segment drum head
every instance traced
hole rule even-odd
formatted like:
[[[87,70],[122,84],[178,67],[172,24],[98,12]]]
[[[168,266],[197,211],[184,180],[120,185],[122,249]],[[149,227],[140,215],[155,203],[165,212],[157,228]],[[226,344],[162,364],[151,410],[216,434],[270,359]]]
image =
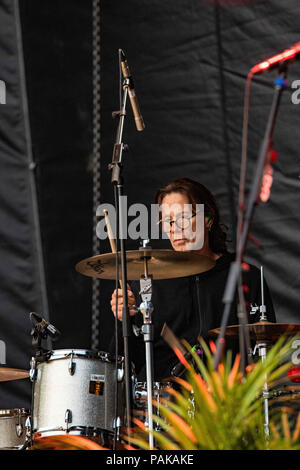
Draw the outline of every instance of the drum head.
[[[98,359],[102,361],[111,363],[115,362],[115,356],[107,352],[101,351],[96,351],[84,349],[61,349],[49,351],[46,355],[47,359],[45,360],[49,360],[64,359],[70,357],[79,358],[94,359]],[[123,363],[125,359],[121,356],[118,356],[118,363]]]

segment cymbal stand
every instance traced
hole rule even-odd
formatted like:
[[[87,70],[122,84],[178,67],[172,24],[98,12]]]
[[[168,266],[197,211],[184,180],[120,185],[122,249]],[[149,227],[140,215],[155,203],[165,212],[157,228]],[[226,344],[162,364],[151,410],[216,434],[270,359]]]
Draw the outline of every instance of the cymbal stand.
[[[268,387],[267,376],[265,376],[265,381],[262,393],[263,397],[264,413],[264,429],[265,435],[268,440],[269,437],[269,402],[268,404],[269,398],[269,391]],[[256,345],[254,349],[253,355],[255,355],[256,349],[258,350],[258,355],[262,362],[266,361],[268,346],[269,348],[269,342],[265,338],[258,336],[257,338]],[[261,322],[267,321],[266,312],[266,307],[264,304],[264,293],[263,270],[263,266],[261,266],[261,305],[259,309],[261,314],[259,320]]]
[[[260,269],[261,275],[261,302],[260,311],[261,315],[260,317],[260,321],[267,321],[266,311],[266,307],[264,303],[264,272],[263,267],[262,265]]]
[[[143,336],[145,344],[146,362],[146,372],[147,394],[147,412],[149,436],[149,446],[152,450],[154,446],[153,429],[153,405],[152,401],[153,397],[153,350],[154,328],[152,321],[152,313],[154,309],[151,301],[152,297],[152,277],[148,272],[148,257],[144,256],[144,275],[141,276],[140,283],[140,293],[142,300],[138,310],[143,314],[143,324],[141,328],[141,333]],[[140,250],[146,250],[151,248],[147,244],[148,240],[143,241],[144,246]]]
[[[228,275],[223,297],[224,308],[219,336],[217,342],[216,351],[214,355],[214,369],[216,370],[220,361],[225,341],[225,334],[236,290],[241,273],[241,266],[247,244],[250,228],[253,218],[254,211],[257,206],[259,190],[260,190],[264,166],[266,161],[266,158],[272,137],[279,108],[281,96],[283,91],[287,85],[285,80],[286,74],[284,65],[274,83],[274,94],[271,106],[263,140],[260,148],[255,171],[245,211],[241,232],[238,237],[236,259],[231,264]],[[245,321],[240,323],[244,331],[244,336],[247,340],[247,331],[245,328]],[[241,349],[241,355],[245,351]]]

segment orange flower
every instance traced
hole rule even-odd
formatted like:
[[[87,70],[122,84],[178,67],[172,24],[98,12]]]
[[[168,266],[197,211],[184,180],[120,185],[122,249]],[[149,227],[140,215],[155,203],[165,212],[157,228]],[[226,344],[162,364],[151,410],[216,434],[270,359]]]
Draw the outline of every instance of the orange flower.
[[[178,377],[173,379],[175,380],[174,381],[178,383],[184,388],[188,391],[192,391],[193,389],[190,383]]]
[[[174,351],[177,356],[179,360],[186,368],[186,369],[190,370],[191,369],[191,365],[189,364],[184,356],[180,350],[175,346],[174,349]]]
[[[143,422],[136,418],[133,418],[133,422],[140,428],[143,430],[147,429],[146,428],[145,424]]]
[[[213,399],[209,393],[207,389],[207,386],[203,379],[201,378],[199,374],[194,374],[194,377],[200,390],[202,393],[206,401],[210,407],[213,411],[216,411],[217,407]]]
[[[247,365],[245,369],[246,369],[247,374],[251,373],[257,366],[257,365],[258,364],[255,363]]]
[[[193,443],[197,443],[197,439],[193,432],[191,428],[180,416],[173,412],[172,411],[168,417],[168,418],[171,422],[185,434]]]
[[[216,352],[216,347],[214,342],[213,341],[209,341],[209,343],[212,354],[215,354]]]
[[[219,363],[218,366],[218,371],[221,377],[224,377],[225,369],[223,364],[221,363]]]
[[[212,372],[212,373],[214,380],[219,396],[223,399],[225,398],[224,390],[223,389],[222,384],[221,377],[219,373],[215,371]]]
[[[179,399],[181,398],[181,394],[177,391],[171,388],[167,390],[169,391],[168,392],[171,396],[172,394],[175,398]],[[191,389],[189,390],[192,390],[192,386]]]
[[[128,444],[124,444],[123,446],[125,450],[136,450],[136,449]]]
[[[44,437],[39,437],[35,438],[33,445],[32,450],[95,450],[110,450],[101,446],[95,442],[85,437],[74,435],[67,434],[65,435],[56,435]]]
[[[231,371],[228,376],[228,388],[231,389],[237,376],[238,371],[240,362],[240,355],[239,352],[236,356],[234,364]]]

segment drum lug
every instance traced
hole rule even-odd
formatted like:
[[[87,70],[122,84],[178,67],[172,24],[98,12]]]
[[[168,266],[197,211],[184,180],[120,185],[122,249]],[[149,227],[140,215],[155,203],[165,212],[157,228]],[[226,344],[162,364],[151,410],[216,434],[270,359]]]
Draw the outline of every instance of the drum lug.
[[[23,433],[23,427],[21,421],[21,413],[19,409],[18,416],[18,421],[16,425],[16,431],[17,437],[21,437]]]
[[[124,377],[124,369],[122,368],[123,369],[118,369],[117,372],[117,380],[118,382],[122,382]]]
[[[65,418],[66,430],[68,430],[68,424],[72,422],[72,413],[70,409],[67,409],[65,413]]]
[[[113,423],[113,429],[117,430],[116,431],[116,440],[119,440],[120,438],[121,421],[120,417],[116,417],[118,418],[114,418]]]
[[[113,426],[114,430],[116,428],[120,428],[121,426],[121,421],[120,417],[116,417],[118,418],[114,418],[113,422]]]
[[[32,431],[31,418],[29,417],[27,417],[25,423],[26,434],[26,438],[29,439],[31,438]]]
[[[22,424],[17,424],[16,427],[16,431],[17,437],[21,437],[23,433],[23,428]]]
[[[30,369],[29,373],[30,381],[33,382],[36,380],[37,372],[37,366],[36,368],[37,363],[35,358],[33,356],[30,362]]]
[[[76,367],[76,365],[73,361],[73,353],[71,353],[70,361],[68,367],[69,374],[72,376],[74,375]]]

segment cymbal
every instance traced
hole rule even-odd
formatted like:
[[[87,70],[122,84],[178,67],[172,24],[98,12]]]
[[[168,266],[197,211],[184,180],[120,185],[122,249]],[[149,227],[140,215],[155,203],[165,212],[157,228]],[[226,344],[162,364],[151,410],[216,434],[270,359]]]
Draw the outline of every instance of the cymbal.
[[[291,336],[297,334],[295,333],[300,332],[300,324],[292,324],[274,323],[266,321],[262,321],[255,323],[245,325],[248,329],[250,337],[257,339],[268,339],[270,340],[278,338],[283,335],[287,335]],[[225,336],[239,336],[239,325],[231,325],[226,328]],[[209,331],[209,335],[218,335],[220,332],[220,327]]]
[[[214,267],[215,261],[208,257],[191,252],[179,252],[171,250],[157,249],[143,249],[139,250],[126,250],[127,280],[140,280],[145,271],[145,259],[147,259],[148,275],[152,275],[154,279],[168,279],[188,276],[197,274],[208,271]],[[76,264],[75,269],[82,274],[92,277],[114,280],[116,276],[116,253],[105,253],[85,259]],[[119,258],[119,276],[121,279],[121,259],[120,252],[118,252]]]
[[[9,368],[2,368],[4,367],[0,368],[0,382],[28,378],[29,376],[29,371],[17,369]]]

